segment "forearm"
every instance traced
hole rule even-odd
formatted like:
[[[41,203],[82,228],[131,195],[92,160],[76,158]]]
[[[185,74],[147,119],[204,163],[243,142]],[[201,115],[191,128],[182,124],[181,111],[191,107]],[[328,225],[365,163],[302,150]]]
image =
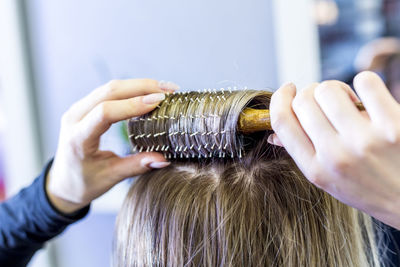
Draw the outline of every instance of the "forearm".
[[[39,177],[28,187],[20,191],[17,195],[0,205],[0,266],[25,266],[29,261],[35,252],[42,247],[45,242],[59,234],[70,224],[84,217],[87,213],[89,208],[87,207],[72,215],[66,215],[59,212],[51,205],[45,191],[46,175],[52,163],[49,163]]]

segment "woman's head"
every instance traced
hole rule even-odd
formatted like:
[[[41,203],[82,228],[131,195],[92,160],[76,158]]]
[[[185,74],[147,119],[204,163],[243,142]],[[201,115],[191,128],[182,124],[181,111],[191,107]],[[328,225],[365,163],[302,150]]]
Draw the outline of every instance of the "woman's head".
[[[260,149],[246,155],[241,162],[187,163],[177,163],[165,169],[150,172],[135,179],[122,207],[118,218],[115,243],[114,260],[117,266],[373,266],[373,240],[369,218],[338,201],[309,183],[286,155],[282,152],[271,150],[264,141],[259,147],[265,146],[267,152],[262,153]]]
[[[200,99],[194,93],[176,97],[194,99],[184,104],[180,101],[172,101],[165,103],[146,119],[137,119],[130,124],[130,133],[138,137],[139,146],[155,146],[149,142],[165,142],[165,137],[172,138],[169,143],[176,146],[179,152],[182,147],[191,147],[191,143],[202,147],[196,153],[215,156],[222,152],[232,155],[233,159],[215,157],[174,163],[165,169],[155,170],[135,178],[118,217],[114,248],[114,263],[118,266],[377,266],[374,241],[370,218],[338,201],[309,183],[283,149],[271,147],[266,140],[268,133],[245,136],[236,133],[236,125],[239,114],[244,107],[268,108],[271,93],[259,91],[239,91],[225,95],[221,105],[215,105],[215,101],[223,95],[208,95]],[[215,144],[221,151],[206,151],[204,143]],[[193,132],[226,132],[221,135],[192,135]],[[243,148],[245,153],[239,157],[231,149]],[[164,132],[172,133],[148,137],[149,133]],[[225,144],[236,144],[224,150]],[[206,114],[214,116],[201,116]]]

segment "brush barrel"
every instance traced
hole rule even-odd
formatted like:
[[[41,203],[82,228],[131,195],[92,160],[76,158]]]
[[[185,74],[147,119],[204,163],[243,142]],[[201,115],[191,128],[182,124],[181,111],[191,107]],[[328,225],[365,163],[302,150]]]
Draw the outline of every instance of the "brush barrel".
[[[262,109],[245,108],[242,112],[239,117],[238,124],[238,131],[244,134],[248,134],[260,131],[272,130],[271,129],[270,113],[269,110],[263,109]]]
[[[238,124],[238,132],[245,134],[250,134],[256,132],[263,131],[272,130],[270,116],[270,111],[266,109],[261,109],[245,108],[242,112],[239,117]],[[364,105],[360,102],[356,102],[355,105],[359,111],[365,111]]]

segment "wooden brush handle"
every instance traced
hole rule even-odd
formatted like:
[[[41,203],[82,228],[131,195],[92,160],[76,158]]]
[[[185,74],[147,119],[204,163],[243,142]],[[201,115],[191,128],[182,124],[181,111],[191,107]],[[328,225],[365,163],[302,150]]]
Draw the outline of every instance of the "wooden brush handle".
[[[248,134],[260,131],[272,130],[271,126],[270,115],[269,110],[265,109],[261,109],[245,108],[242,112],[239,117],[238,126],[238,131],[244,134]],[[365,111],[365,108],[361,102],[354,103],[360,111]]]

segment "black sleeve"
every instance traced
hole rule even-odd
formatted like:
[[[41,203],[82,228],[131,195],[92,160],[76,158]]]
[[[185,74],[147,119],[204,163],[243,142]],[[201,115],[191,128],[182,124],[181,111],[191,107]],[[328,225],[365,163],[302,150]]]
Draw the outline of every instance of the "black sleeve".
[[[0,266],[4,267],[11,266],[15,267],[26,266],[35,252],[41,248],[46,241],[58,235],[70,224],[84,217],[89,212],[89,206],[86,207],[72,215],[63,214],[51,205],[45,191],[46,177],[47,173],[51,166],[52,162],[49,162],[43,171],[30,186],[26,187],[13,197],[0,205]]]

